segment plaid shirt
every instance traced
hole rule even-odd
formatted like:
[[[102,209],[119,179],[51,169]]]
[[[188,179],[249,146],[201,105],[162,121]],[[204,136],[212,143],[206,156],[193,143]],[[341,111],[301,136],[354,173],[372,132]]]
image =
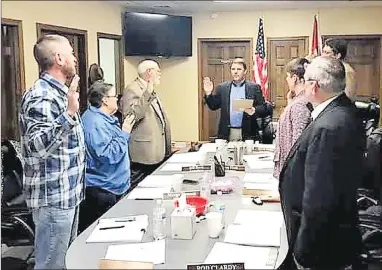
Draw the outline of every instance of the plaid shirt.
[[[25,93],[21,101],[20,120],[21,150],[23,169],[23,179],[27,205],[32,208],[50,206],[65,209],[77,206],[84,199],[85,148],[84,137],[79,115],[72,118],[67,114],[67,98],[68,88],[57,81],[46,72],[35,82],[34,86]]]

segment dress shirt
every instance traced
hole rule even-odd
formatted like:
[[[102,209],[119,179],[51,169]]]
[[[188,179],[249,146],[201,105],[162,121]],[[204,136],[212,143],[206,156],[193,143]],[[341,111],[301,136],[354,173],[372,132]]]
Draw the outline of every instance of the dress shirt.
[[[230,101],[230,127],[241,128],[242,124],[243,114],[243,112],[233,110],[233,102],[234,100],[245,99],[245,80],[242,81],[238,83],[233,82],[231,86]]]
[[[323,110],[335,99],[339,96],[339,94],[335,96],[330,98],[316,106],[312,112],[311,111],[312,120],[314,121]]]

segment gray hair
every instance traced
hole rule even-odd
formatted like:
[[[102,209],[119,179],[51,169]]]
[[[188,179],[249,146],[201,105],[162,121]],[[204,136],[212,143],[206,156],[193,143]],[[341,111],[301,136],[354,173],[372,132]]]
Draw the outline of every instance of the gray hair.
[[[56,45],[59,43],[63,42],[68,41],[64,36],[56,35],[45,35],[38,39],[38,40],[34,46],[33,51],[34,56],[39,66],[41,71],[46,71],[53,67],[54,63],[54,58],[57,51],[57,49]]]
[[[156,61],[152,60],[143,60],[138,66],[137,71],[139,76],[142,77],[142,75],[144,75],[147,70],[152,69],[159,68],[159,64]]]
[[[322,90],[327,93],[339,93],[344,91],[346,86],[345,74],[345,70],[344,66],[340,60],[331,57],[325,56],[321,56],[313,59],[311,63],[308,66],[304,77],[306,81],[316,81]]]

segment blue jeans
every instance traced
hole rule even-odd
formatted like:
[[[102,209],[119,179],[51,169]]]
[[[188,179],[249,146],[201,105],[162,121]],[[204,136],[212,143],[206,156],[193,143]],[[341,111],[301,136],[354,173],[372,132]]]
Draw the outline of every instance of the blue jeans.
[[[52,207],[41,207],[32,211],[35,225],[35,269],[65,269],[65,257],[68,247],[75,238],[77,234],[78,220],[78,207],[67,209],[63,209]]]

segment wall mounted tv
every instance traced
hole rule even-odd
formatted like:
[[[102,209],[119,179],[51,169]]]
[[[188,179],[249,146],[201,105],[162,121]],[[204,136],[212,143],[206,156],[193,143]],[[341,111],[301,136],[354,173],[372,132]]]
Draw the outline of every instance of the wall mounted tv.
[[[126,12],[123,19],[123,30],[125,42],[125,56],[151,56],[174,57],[188,57],[192,56],[192,17],[188,16],[175,16],[169,15],[148,13]]]

